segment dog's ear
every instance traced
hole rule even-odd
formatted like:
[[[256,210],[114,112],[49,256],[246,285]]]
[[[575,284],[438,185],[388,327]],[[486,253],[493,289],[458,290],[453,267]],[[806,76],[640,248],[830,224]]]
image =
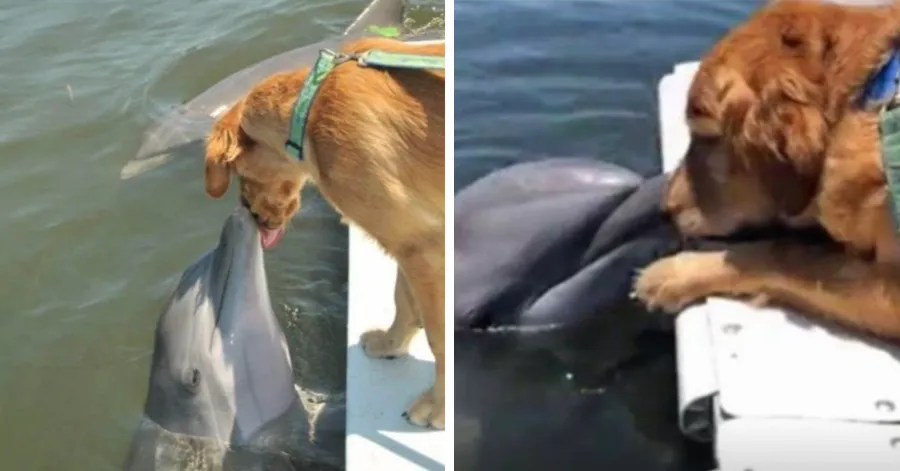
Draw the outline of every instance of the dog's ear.
[[[741,161],[739,165],[758,179],[761,185],[785,215],[794,216],[801,212],[810,204],[818,188],[820,175],[824,162],[828,127],[824,113],[825,100],[820,89],[793,71],[785,69],[769,80],[758,95],[754,95],[749,88],[732,87],[730,94],[740,93],[738,97],[727,97],[723,117],[726,135],[737,148],[735,153]]]
[[[242,107],[240,102],[234,106],[216,122],[206,139],[205,172],[205,188],[208,195],[214,198],[221,198],[226,192],[230,184],[230,164],[242,154],[252,142],[243,130],[240,123]]]
[[[230,185],[230,171],[228,167],[214,162],[207,158],[205,165],[205,185],[206,193],[213,198],[221,198],[225,193]]]

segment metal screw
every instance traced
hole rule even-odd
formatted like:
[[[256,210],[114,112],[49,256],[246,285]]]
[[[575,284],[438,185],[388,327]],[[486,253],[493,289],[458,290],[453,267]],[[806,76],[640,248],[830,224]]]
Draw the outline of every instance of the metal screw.
[[[893,401],[883,399],[876,401],[875,406],[878,411],[887,413],[895,411],[895,405]]]
[[[728,323],[730,324],[725,324],[722,329],[724,333],[731,335],[739,333],[742,328],[743,327],[739,324],[735,323]]]

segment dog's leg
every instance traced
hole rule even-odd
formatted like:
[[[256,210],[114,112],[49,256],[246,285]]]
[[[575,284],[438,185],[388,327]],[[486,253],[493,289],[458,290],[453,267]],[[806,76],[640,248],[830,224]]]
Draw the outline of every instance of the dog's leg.
[[[397,260],[403,270],[421,310],[423,324],[428,342],[435,359],[435,383],[419,397],[407,410],[404,415],[411,423],[421,426],[429,426],[439,429],[444,429],[445,405],[444,396],[445,390],[444,377],[445,367],[444,346],[444,324],[445,320],[444,305],[445,294],[444,287],[444,247],[443,232],[441,231],[417,241],[416,246],[398,253]]]
[[[420,317],[418,308],[407,281],[398,265],[394,293],[396,309],[394,320],[387,331],[379,329],[366,332],[360,337],[360,342],[366,354],[371,357],[391,359],[408,354],[410,342],[418,330]]]
[[[698,252],[683,252],[657,261],[641,272],[635,283],[635,295],[650,307],[658,307],[670,312],[678,312],[688,304],[712,295],[765,296],[773,303],[788,306],[803,314],[825,318],[846,326],[887,338],[900,339],[900,278],[889,269],[833,249],[786,242],[762,242],[736,245],[724,251]]]

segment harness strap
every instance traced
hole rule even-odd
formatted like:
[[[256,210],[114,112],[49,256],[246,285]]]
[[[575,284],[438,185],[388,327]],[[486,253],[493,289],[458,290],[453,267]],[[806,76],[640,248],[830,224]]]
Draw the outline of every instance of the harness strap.
[[[378,50],[369,50],[360,55],[357,62],[363,67],[394,68],[423,69],[445,69],[445,58],[442,56],[435,56],[408,54],[395,53]]]
[[[890,202],[890,211],[894,220],[895,232],[900,233],[900,107],[894,107],[883,111],[879,123],[883,169],[888,188],[888,198]]]
[[[298,94],[297,101],[292,116],[288,140],[284,143],[286,152],[300,160],[304,159],[302,147],[303,136],[312,102],[322,82],[328,74],[337,64],[346,60],[343,56],[338,62],[338,55],[329,50],[321,50],[319,55],[310,72],[307,76]]]
[[[445,69],[445,59],[441,56],[433,56],[387,52],[379,50],[370,50],[358,55],[339,54],[328,50],[321,50],[318,57],[298,94],[296,103],[293,111],[288,139],[285,143],[285,151],[299,160],[303,160],[303,139],[311,106],[321,84],[334,67],[350,60],[355,60],[361,67],[420,69]]]
[[[866,86],[863,97],[865,108],[880,110],[879,123],[879,129],[883,170],[888,190],[889,209],[892,216],[896,233],[900,235],[900,105],[900,97],[898,93],[900,85],[900,51],[894,51],[888,58],[884,64],[870,79]]]

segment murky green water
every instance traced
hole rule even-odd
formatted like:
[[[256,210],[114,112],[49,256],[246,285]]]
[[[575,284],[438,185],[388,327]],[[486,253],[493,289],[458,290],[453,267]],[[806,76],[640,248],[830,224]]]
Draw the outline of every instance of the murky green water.
[[[0,470],[118,470],[143,407],[154,327],[161,307],[183,269],[215,243],[223,221],[235,203],[234,194],[215,202],[204,195],[199,157],[179,160],[136,179],[122,182],[118,172],[138,149],[142,131],[176,105],[188,100],[231,73],[277,53],[337,34],[361,11],[367,1],[303,0],[214,1],[138,0],[51,0],[39,2],[0,2],[0,110],[0,213],[2,217],[0,264]],[[309,206],[267,261],[273,302],[288,331],[299,382],[321,392],[341,394],[344,384],[346,269],[346,231],[322,201],[308,197]]]

